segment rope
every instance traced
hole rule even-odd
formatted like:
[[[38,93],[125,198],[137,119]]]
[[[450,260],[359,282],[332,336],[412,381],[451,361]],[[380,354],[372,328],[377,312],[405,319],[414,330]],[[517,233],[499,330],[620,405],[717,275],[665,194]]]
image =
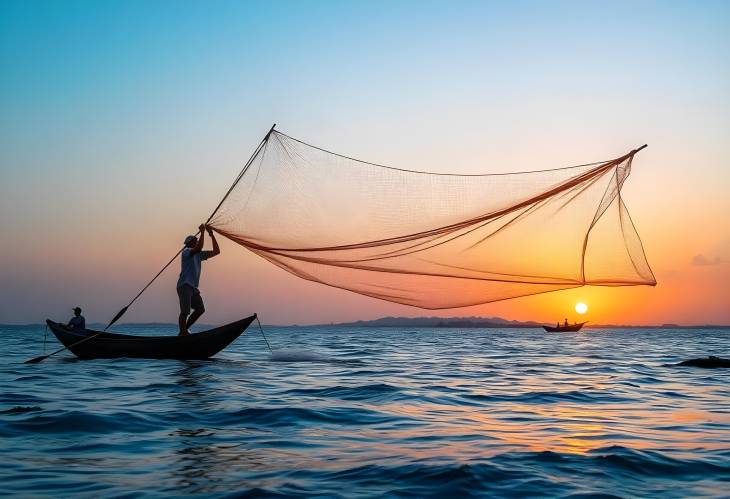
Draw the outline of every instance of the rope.
[[[395,167],[371,162],[348,156],[326,149],[320,147],[288,135],[276,129],[273,133],[278,140],[280,144],[285,145],[278,137],[281,136],[309,147],[338,157],[381,168],[410,173],[440,176],[471,177],[484,177],[536,173],[565,170],[585,167],[603,164],[613,160],[607,160],[578,165],[564,167],[525,171],[500,173],[474,174],[467,174],[447,173],[416,170]],[[635,153],[647,146],[645,145],[631,152]]]
[[[257,313],[256,318],[256,320],[261,334],[265,341],[270,352],[270,353],[274,353],[273,352],[269,343],[264,333],[260,322]]]

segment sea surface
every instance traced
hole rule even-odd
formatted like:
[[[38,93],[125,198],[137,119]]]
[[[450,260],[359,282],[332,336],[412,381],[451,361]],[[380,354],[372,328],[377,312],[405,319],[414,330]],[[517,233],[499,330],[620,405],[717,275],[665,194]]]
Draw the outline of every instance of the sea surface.
[[[3,354],[0,363],[0,494],[33,497],[698,497],[730,497],[730,370],[677,367],[679,360],[706,355],[730,356],[730,329],[587,329],[578,333],[546,333],[536,329],[264,327],[274,352],[270,354],[255,325],[213,361],[111,360],[80,361],[65,352],[33,366],[21,362],[44,352],[44,326],[0,326]],[[173,334],[173,326],[130,326],[117,328],[136,334]],[[45,351],[59,348],[55,338],[49,333]]]

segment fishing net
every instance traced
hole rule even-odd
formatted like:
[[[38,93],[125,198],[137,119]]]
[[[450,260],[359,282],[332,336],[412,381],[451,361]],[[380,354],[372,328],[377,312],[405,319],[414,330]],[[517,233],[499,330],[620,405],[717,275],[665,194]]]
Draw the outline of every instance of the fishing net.
[[[565,168],[506,174],[463,175],[430,173],[388,167],[346,157],[313,146],[274,130],[259,148],[209,222],[216,232],[301,278],[388,301],[431,309],[461,307],[587,285],[618,286],[656,284],[637,232],[621,196],[621,187],[628,176],[636,150],[614,160]]]

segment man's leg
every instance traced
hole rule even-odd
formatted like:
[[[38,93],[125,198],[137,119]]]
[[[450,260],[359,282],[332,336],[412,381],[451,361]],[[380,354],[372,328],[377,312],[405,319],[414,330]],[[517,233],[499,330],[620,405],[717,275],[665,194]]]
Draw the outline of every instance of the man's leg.
[[[180,335],[180,336],[189,334],[187,331],[187,316],[186,314],[181,312],[179,315],[178,323],[179,327],[179,331],[178,335]]]
[[[192,314],[188,317],[186,326],[189,329],[205,311],[204,303],[200,294],[198,290],[194,290],[194,291],[191,297],[191,305],[193,309]]]
[[[180,311],[178,320],[179,330],[179,335],[181,336],[189,334],[187,327],[187,321],[191,308],[192,288],[186,284],[176,289],[179,297]]]
[[[205,311],[205,309],[193,309],[193,311],[191,315],[187,318],[187,322],[186,325],[188,329],[194,324],[197,320]]]

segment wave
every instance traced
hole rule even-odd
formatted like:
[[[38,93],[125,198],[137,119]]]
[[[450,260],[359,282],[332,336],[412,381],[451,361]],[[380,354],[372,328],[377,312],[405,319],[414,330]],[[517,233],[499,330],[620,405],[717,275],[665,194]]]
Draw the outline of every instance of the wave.
[[[21,404],[39,404],[45,401],[40,398],[26,393],[18,392],[6,392],[4,393],[0,393],[0,403]]]
[[[394,417],[383,412],[368,409],[335,407],[318,409],[307,409],[296,407],[288,406],[284,407],[264,408],[249,408],[222,413],[210,413],[204,418],[209,425],[222,425],[239,424],[245,426],[256,424],[267,427],[285,427],[308,425],[313,423],[320,424],[333,424],[345,426],[357,426],[387,423],[393,421]]]
[[[485,462],[434,464],[427,462],[388,466],[372,464],[323,473],[312,472],[323,482],[348,483],[353,491],[358,487],[389,486],[385,495],[400,497],[473,497],[496,496],[526,496],[614,498],[616,489],[627,495],[646,495],[649,484],[654,483],[660,487],[668,477],[689,483],[709,477],[730,476],[730,466],[715,464],[706,460],[676,459],[657,452],[640,451],[617,446],[592,450],[586,455],[549,452],[511,452],[498,455]],[[571,481],[554,480],[554,476],[568,472],[588,481],[581,486],[581,480]],[[603,484],[596,486],[590,478],[598,473],[603,479]],[[673,495],[683,496],[680,485]]]
[[[327,362],[331,361],[331,357],[304,349],[290,348],[283,349],[278,349],[271,352],[270,360],[276,362]]]
[[[589,452],[590,459],[599,460],[601,465],[606,467],[648,476],[696,477],[701,478],[713,474],[719,474],[726,476],[726,481],[730,481],[730,464],[716,464],[708,460],[692,459],[680,459],[671,457],[656,451],[630,449],[622,446],[612,446],[610,447],[595,449]]]
[[[516,402],[532,404],[555,403],[564,402],[587,403],[617,403],[630,401],[630,399],[605,392],[596,392],[590,393],[586,391],[576,390],[564,392],[530,392],[518,394],[467,394],[461,395],[461,398],[482,402]]]
[[[36,406],[15,406],[15,407],[5,410],[0,411],[0,414],[20,414],[30,412],[41,411],[43,408]]]
[[[45,414],[37,415],[21,420],[13,421],[6,424],[7,428],[15,431],[24,432],[60,434],[98,433],[129,432],[138,433],[159,430],[159,424],[146,418],[138,413],[122,412],[106,415],[98,415],[77,411],[67,411],[59,414]]]
[[[289,390],[283,393],[287,395],[292,395],[310,397],[317,397],[336,398],[344,400],[363,401],[361,400],[380,399],[391,396],[401,391],[401,389],[393,385],[382,383],[353,386],[343,386],[339,385],[330,387],[320,388],[302,388]]]

